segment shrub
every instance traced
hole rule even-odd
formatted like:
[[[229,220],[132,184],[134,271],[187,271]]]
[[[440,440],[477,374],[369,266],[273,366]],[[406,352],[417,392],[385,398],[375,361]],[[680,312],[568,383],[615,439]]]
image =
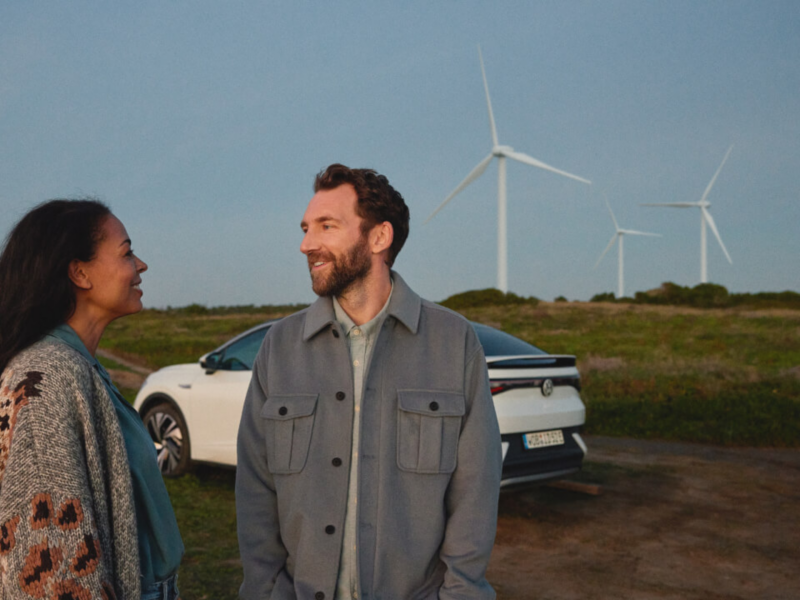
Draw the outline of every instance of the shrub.
[[[184,307],[174,307],[168,306],[164,312],[158,309],[145,309],[177,316],[213,316],[236,315],[253,315],[282,313],[289,314],[307,308],[307,304],[264,305],[258,306],[253,304],[225,306],[207,307],[198,303],[194,303]]]
[[[525,298],[517,295],[511,292],[504,293],[494,288],[487,288],[487,289],[467,291],[449,297],[441,302],[440,304],[452,310],[460,310],[485,306],[502,305],[529,304],[535,306],[539,303],[538,299],[534,297]]]
[[[800,309],[800,293],[787,290],[783,292],[762,292],[753,294],[747,293],[730,295],[731,304],[737,306],[751,306],[755,308],[789,308]]]
[[[680,286],[671,282],[665,282],[659,288],[645,292],[635,292],[634,303],[643,304],[679,305],[701,308],[721,308],[730,306],[730,297],[726,287],[710,283],[699,284],[693,288]]]
[[[611,292],[607,292],[605,293],[600,293],[593,296],[590,300],[590,302],[615,302],[616,300],[615,295]]]
[[[180,310],[186,315],[195,316],[208,315],[209,309],[205,306],[200,304],[194,303],[187,306]]]
[[[740,294],[730,293],[724,286],[711,283],[699,284],[693,287],[683,287],[671,282],[665,282],[658,288],[644,292],[636,292],[633,302],[640,304],[679,305],[700,308],[715,308],[740,307],[745,306],[755,308],[779,308],[800,309],[800,293],[791,291],[777,292],[744,293]],[[591,301],[613,301],[606,298],[611,294],[597,294]]]
[[[729,297],[728,290],[723,286],[717,284],[707,283],[703,283],[694,287],[689,294],[689,300],[692,306],[704,308],[719,308],[729,306]]]

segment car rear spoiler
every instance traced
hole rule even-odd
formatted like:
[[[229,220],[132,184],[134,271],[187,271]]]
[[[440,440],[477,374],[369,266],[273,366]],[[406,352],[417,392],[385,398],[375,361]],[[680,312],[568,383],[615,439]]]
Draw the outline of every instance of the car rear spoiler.
[[[576,357],[572,355],[515,355],[511,356],[494,356],[486,358],[489,368],[494,369],[543,368],[576,367]]]

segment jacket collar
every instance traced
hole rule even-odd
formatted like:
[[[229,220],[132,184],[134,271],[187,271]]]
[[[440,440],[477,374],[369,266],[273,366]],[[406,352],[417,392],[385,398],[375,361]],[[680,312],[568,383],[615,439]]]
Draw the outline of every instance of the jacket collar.
[[[95,357],[91,355],[83,342],[73,328],[66,323],[61,323],[45,335],[54,338],[67,345],[78,352],[93,366],[98,366],[99,364]]]
[[[404,281],[396,271],[390,271],[394,284],[394,288],[386,315],[394,317],[399,321],[412,333],[417,334],[421,311],[421,299]],[[327,326],[333,326],[336,322],[332,299],[328,297],[320,297],[315,303],[310,306],[306,314],[303,336],[303,341],[307,341]]]

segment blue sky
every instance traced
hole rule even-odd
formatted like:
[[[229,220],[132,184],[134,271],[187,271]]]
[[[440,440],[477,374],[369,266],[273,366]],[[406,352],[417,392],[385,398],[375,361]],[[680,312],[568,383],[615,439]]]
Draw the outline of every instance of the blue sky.
[[[496,285],[497,168],[494,164],[427,225],[421,223],[492,148],[476,45],[481,44],[500,142],[555,166],[592,180],[592,187],[517,163],[508,163],[509,289],[549,300],[559,295],[581,300],[616,288],[616,251],[592,268],[614,231],[602,197],[606,193],[622,227],[662,233],[664,238],[627,238],[625,249],[626,293],[650,289],[665,281],[694,286],[699,280],[699,212],[638,206],[641,202],[698,201],[730,144],[735,146],[710,196],[711,210],[734,263],[730,266],[713,237],[709,237],[709,279],[738,292],[800,290],[800,3],[772,1],[436,2],[252,2],[248,1],[26,2],[19,0],[0,5],[0,235],[34,204],[49,198],[94,195],[106,200],[127,227],[137,251],[151,266],[142,283],[147,307],[308,302],[314,298],[300,245],[300,223],[316,172],[333,162],[379,170],[404,195],[412,214],[411,235],[395,266],[418,292],[434,301],[467,290]]]

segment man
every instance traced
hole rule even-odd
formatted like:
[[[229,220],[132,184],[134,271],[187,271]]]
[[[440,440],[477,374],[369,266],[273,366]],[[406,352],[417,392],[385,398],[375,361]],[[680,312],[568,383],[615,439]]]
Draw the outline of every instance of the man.
[[[408,234],[409,212],[403,200],[384,177],[372,171],[335,164],[317,176],[312,197],[301,224],[304,235],[300,250],[307,256],[313,290],[321,297],[310,307],[273,325],[256,359],[239,429],[236,492],[239,544],[245,574],[239,597],[248,600],[329,600],[490,599],[496,597],[484,575],[494,540],[502,458],[500,439],[482,347],[468,322],[457,314],[419,298],[391,267]]]

